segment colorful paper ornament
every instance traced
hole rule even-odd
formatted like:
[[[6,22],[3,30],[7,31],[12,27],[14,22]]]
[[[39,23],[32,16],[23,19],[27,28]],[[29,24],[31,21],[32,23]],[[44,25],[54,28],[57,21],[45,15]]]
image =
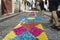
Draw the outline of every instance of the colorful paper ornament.
[[[26,16],[20,19],[20,23],[15,27],[14,26],[13,30],[4,37],[3,40],[48,40],[48,38],[45,31],[44,30],[43,26],[41,26],[43,25],[39,23],[45,20],[41,17],[39,16],[34,16],[33,13],[35,12],[32,12],[32,16],[30,17]]]
[[[37,40],[35,36],[34,38],[34,34],[33,36],[29,31],[27,31],[22,34],[14,38],[11,39],[13,40]]]

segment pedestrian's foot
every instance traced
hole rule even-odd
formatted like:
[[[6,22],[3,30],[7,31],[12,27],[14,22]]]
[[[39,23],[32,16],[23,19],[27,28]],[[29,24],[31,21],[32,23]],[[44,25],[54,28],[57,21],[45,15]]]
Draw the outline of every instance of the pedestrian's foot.
[[[58,30],[60,30],[60,25],[55,25],[54,23],[53,28],[54,28]]]
[[[58,24],[55,25],[57,29],[60,29],[60,25]]]

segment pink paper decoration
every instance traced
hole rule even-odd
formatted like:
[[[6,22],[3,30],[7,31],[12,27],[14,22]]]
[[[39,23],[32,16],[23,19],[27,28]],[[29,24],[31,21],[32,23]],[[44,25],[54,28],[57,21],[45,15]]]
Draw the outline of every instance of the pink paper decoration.
[[[25,32],[27,30],[23,27],[18,28],[13,30],[14,31],[16,35],[19,35]]]
[[[31,33],[36,37],[42,33],[43,31],[43,30],[36,27],[34,27],[30,30],[30,34]]]

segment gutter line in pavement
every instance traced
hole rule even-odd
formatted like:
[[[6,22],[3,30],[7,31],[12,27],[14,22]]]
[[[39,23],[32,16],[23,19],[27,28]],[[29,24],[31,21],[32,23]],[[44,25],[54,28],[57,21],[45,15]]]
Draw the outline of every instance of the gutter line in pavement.
[[[19,13],[13,13],[13,14],[0,18],[0,24],[2,22],[5,20],[9,19],[9,18],[13,17],[19,14]],[[20,12],[21,13],[21,12]]]

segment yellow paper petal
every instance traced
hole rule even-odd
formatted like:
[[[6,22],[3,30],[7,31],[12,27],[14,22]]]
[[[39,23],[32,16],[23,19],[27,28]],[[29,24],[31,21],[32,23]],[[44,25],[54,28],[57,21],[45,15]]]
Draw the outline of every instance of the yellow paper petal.
[[[26,19],[30,20],[34,20],[36,18],[30,17]]]
[[[48,38],[45,32],[44,32],[37,37],[38,39],[39,40],[48,40]]]
[[[10,33],[6,35],[6,37],[2,40],[10,40],[12,38],[16,37],[15,33],[12,31]]]
[[[18,28],[22,26],[21,24],[18,24],[14,29]]]
[[[40,24],[39,23],[36,27],[41,29],[44,30],[42,25]]]

